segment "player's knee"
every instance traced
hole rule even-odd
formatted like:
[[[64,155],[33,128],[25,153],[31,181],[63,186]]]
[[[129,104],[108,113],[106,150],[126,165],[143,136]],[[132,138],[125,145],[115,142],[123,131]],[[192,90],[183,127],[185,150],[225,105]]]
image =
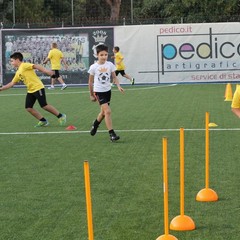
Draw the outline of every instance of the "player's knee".
[[[47,104],[45,105],[41,105],[41,108],[45,110],[49,109],[48,108],[48,105]]]
[[[26,108],[26,111],[30,113],[31,113],[33,109],[31,108]]]
[[[104,113],[105,116],[108,115],[112,114],[111,113],[111,109],[109,108],[105,110]]]

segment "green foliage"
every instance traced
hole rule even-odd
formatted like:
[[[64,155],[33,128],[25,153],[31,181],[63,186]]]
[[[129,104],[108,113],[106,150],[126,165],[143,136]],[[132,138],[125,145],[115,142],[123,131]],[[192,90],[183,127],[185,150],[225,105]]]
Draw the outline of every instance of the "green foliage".
[[[239,5],[238,0],[232,0],[228,1],[224,0],[216,1],[211,1],[205,0],[201,1],[193,0],[185,0],[181,1],[177,0],[168,1],[164,0],[150,0],[144,1],[141,11],[136,11],[136,17],[141,17],[153,19],[162,19],[168,23],[176,23],[181,21],[182,18],[184,22],[212,22],[227,21],[231,20],[232,16],[239,14]]]
[[[186,23],[209,22],[240,21],[239,20],[240,5],[238,0],[224,0],[214,1],[204,0],[200,1],[194,0],[171,0],[122,0],[121,5],[119,19],[121,24],[124,17],[128,23],[133,14],[134,20],[134,24],[151,23],[177,23],[182,22]],[[22,0],[20,1],[15,1],[16,22],[19,23],[24,22],[36,23],[47,22],[52,23],[64,21],[68,23],[72,21],[72,16],[77,24],[94,24],[97,19],[101,23],[108,24],[112,10],[109,4],[104,0],[89,1],[85,0]],[[5,0],[0,3],[0,20],[6,22],[13,22],[13,0]],[[134,9],[131,9],[130,2],[132,3]],[[116,7],[113,3],[112,8]],[[73,13],[72,10],[72,2],[73,4]],[[87,18],[87,21],[82,21]]]

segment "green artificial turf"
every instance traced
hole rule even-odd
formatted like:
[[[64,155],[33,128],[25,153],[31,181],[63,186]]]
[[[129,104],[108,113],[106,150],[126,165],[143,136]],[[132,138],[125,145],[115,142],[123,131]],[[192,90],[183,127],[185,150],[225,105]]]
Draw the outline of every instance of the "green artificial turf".
[[[237,240],[240,233],[239,226],[240,217],[239,178],[240,120],[231,113],[231,102],[224,102],[225,84],[197,84],[193,85],[172,85],[126,86],[124,95],[113,88],[111,107],[114,128],[121,138],[118,143],[111,143],[104,123],[99,127],[99,131],[93,138],[89,133],[92,123],[99,111],[99,104],[90,102],[87,87],[69,88],[63,91],[59,89],[52,91],[47,90],[48,102],[67,115],[67,125],[63,127],[59,126],[56,118],[40,109],[37,103],[36,108],[43,113],[50,123],[49,127],[33,128],[37,122],[24,108],[26,89],[12,89],[0,93],[1,124],[0,129],[0,223],[1,227],[0,240],[65,240],[88,240],[83,162],[89,160],[94,232],[94,240],[153,240],[164,234],[162,152],[162,137],[168,138],[169,222],[180,213],[179,152],[179,128],[184,127],[185,133],[185,213],[195,221],[196,231],[169,231],[180,240]],[[216,202],[197,202],[195,199],[198,192],[205,187],[205,114],[207,110],[210,114],[210,122],[216,123],[218,127],[210,129],[210,187],[216,191],[220,200]],[[78,128],[74,131],[68,131],[64,128],[71,124]]]

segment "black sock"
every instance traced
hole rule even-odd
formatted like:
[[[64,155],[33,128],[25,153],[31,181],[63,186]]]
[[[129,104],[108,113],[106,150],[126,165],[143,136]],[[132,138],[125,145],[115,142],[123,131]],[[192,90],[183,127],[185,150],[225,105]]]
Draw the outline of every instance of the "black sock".
[[[110,135],[115,134],[114,130],[112,129],[108,131],[110,132],[109,133]]]
[[[101,122],[100,122],[96,119],[93,124],[95,126],[93,127],[98,127],[99,126]]]
[[[61,118],[62,116],[62,114],[60,112],[59,115],[58,114],[57,118]]]
[[[42,121],[43,122],[47,120],[43,117],[38,121]]]

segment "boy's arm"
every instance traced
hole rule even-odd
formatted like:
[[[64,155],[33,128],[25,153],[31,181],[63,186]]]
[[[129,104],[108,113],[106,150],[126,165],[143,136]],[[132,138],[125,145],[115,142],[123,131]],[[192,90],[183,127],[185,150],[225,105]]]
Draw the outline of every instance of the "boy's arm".
[[[50,60],[47,56],[46,58],[43,62],[43,64],[45,64]]]
[[[119,91],[123,93],[124,93],[124,89],[121,87],[118,79],[115,73],[116,72],[112,72],[113,83],[117,85]]]
[[[14,85],[17,84],[12,81],[10,82],[9,83],[5,85],[0,88],[0,91],[6,90],[14,86]]]
[[[53,76],[54,74],[54,72],[45,68],[40,65],[35,65],[34,63],[33,68],[34,69],[36,69],[42,72],[43,73],[47,74],[47,75],[55,77]]]
[[[90,74],[89,73],[88,87],[89,85],[90,99],[92,101],[96,101],[96,99],[93,92],[93,86],[94,76]]]
[[[68,66],[66,61],[64,57],[60,60],[64,63],[64,64],[66,71],[68,67]]]

